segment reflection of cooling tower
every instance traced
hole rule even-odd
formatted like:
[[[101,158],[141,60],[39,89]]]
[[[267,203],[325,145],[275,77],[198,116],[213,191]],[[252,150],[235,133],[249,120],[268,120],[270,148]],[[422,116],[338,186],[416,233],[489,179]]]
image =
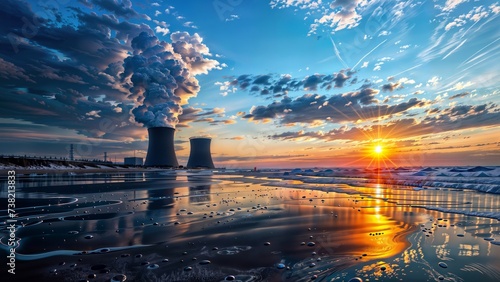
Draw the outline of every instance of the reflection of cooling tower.
[[[152,167],[150,166],[159,167],[177,167],[178,164],[174,148],[174,135],[175,129],[168,127],[152,127],[148,128],[149,140],[148,150],[145,163],[145,166]]]
[[[191,147],[189,159],[187,165],[188,168],[215,168],[211,157],[210,146],[211,142],[211,138],[205,137],[190,137],[190,143]]]

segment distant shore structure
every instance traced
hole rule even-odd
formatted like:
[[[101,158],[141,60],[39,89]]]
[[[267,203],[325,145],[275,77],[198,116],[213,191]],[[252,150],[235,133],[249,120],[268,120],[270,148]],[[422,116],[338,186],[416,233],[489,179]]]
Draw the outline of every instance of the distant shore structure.
[[[74,145],[72,144],[70,144],[70,148],[69,159],[72,161],[74,161]]]
[[[174,145],[174,139],[175,129],[170,127],[152,127],[148,129],[149,141],[148,145],[148,149],[144,165],[147,167],[165,167],[174,168],[179,166],[175,152]]]
[[[141,166],[143,165],[143,158],[137,157],[125,157],[124,160],[124,165]]]
[[[204,168],[211,169],[215,168],[212,160],[210,147],[212,138],[208,137],[190,137],[190,153],[187,165],[187,168]]]

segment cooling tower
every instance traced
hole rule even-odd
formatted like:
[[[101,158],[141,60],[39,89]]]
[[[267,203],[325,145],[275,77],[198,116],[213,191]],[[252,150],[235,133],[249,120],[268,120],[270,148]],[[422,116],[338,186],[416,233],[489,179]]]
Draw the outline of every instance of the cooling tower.
[[[178,163],[175,152],[174,147],[174,137],[175,129],[168,127],[152,127],[148,128],[149,140],[148,150],[145,163],[145,166],[150,167],[178,167]]]
[[[211,142],[211,138],[205,137],[190,137],[190,143],[191,147],[189,159],[187,164],[187,168],[215,168],[211,156],[210,146]]]

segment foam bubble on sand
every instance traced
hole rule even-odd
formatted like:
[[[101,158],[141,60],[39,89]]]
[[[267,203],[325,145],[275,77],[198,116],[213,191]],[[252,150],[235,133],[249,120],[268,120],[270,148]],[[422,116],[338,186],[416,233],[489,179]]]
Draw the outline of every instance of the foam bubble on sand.
[[[156,269],[160,268],[159,267],[159,265],[157,264],[151,264],[147,266],[147,269],[151,270]]]
[[[118,274],[120,275],[116,275],[112,278],[111,279],[110,281],[113,282],[122,282],[126,281],[127,278],[126,275],[122,274]]]

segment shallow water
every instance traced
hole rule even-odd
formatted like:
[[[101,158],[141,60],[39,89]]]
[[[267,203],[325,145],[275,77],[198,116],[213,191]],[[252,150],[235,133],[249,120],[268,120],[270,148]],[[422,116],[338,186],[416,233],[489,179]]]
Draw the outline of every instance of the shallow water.
[[[230,274],[243,281],[309,281],[316,274],[316,281],[346,281],[355,276],[364,279],[390,281],[459,281],[499,281],[500,269],[496,262],[500,259],[500,220],[432,210],[436,208],[467,212],[491,212],[500,209],[500,196],[474,192],[449,189],[415,191],[406,187],[377,184],[366,186],[360,185],[304,183],[300,181],[281,181],[264,177],[250,178],[246,182],[234,181],[228,175],[164,175],[152,173],[85,176],[75,184],[73,176],[56,176],[38,177],[42,187],[34,180],[21,181],[16,198],[18,222],[24,224],[15,231],[20,243],[17,252],[19,277],[37,277],[49,281],[74,281],[95,273],[99,281],[105,281],[117,274],[126,274],[130,280],[149,281],[156,279],[194,281],[220,281]],[[7,232],[3,223],[0,241],[5,245]],[[104,270],[91,270],[94,265],[105,265]],[[148,270],[145,261],[159,266]],[[439,267],[438,262],[446,262],[447,268]],[[4,197],[0,204],[0,210],[6,202]],[[5,186],[0,195],[5,197]],[[205,259],[211,263],[200,264]],[[7,253],[3,244],[2,252]]]

